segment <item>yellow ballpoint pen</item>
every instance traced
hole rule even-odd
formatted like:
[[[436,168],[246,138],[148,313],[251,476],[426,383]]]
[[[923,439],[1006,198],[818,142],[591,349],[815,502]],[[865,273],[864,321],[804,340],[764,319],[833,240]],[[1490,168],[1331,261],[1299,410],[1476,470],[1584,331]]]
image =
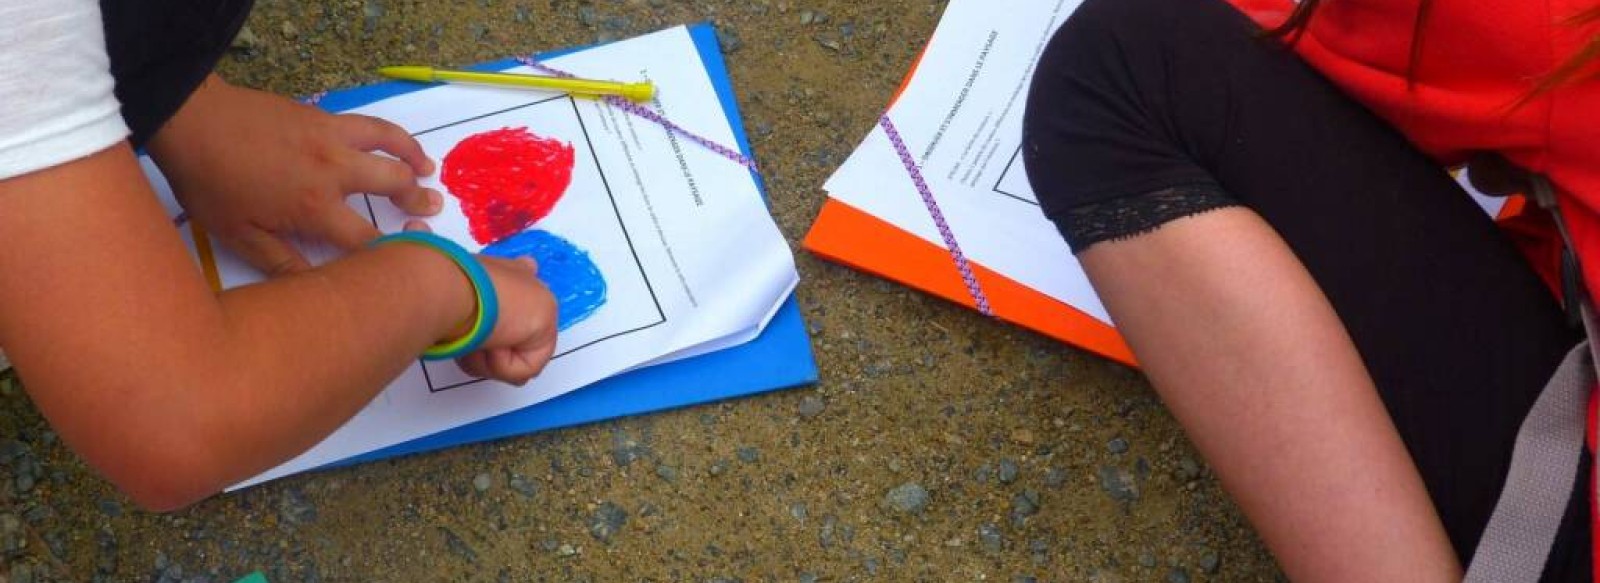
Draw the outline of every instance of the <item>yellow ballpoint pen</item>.
[[[533,88],[564,92],[578,96],[594,97],[609,95],[617,95],[636,102],[648,102],[654,98],[655,90],[651,82],[628,83],[506,73],[475,72],[438,69],[426,66],[391,66],[378,69],[379,74],[387,78],[420,82],[445,82]]]

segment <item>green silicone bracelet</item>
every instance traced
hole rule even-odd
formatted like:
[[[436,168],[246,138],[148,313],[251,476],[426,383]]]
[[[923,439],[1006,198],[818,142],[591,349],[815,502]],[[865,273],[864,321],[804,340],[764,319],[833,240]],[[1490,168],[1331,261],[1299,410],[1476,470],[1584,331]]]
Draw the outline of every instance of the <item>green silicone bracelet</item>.
[[[487,271],[478,259],[458,244],[444,237],[426,231],[406,231],[383,236],[373,241],[372,246],[393,243],[406,243],[422,245],[437,250],[452,260],[468,278],[473,286],[477,301],[476,315],[469,332],[457,339],[429,347],[422,355],[423,360],[446,360],[460,357],[477,350],[489,337],[498,319],[499,308],[497,295]]]

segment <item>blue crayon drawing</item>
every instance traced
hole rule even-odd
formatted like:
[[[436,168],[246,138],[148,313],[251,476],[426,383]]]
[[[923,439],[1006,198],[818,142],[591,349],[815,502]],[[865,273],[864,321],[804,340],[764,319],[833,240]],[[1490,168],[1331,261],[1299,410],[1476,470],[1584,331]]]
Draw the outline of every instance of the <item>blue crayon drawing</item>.
[[[607,284],[603,275],[588,254],[569,241],[548,231],[534,229],[525,231],[498,241],[483,249],[482,254],[504,258],[530,257],[538,263],[540,279],[545,283],[555,297],[558,307],[558,329],[564,330],[590,317],[607,302]]]

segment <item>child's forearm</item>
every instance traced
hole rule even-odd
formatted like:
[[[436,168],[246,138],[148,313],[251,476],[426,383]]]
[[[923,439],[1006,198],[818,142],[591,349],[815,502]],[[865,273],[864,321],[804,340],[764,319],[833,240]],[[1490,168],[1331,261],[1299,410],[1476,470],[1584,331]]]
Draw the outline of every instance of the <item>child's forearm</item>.
[[[422,350],[471,317],[475,300],[466,279],[451,261],[436,251],[413,245],[390,245],[358,253],[310,272],[225,292],[217,298],[223,315],[221,343],[201,350],[211,355],[206,365],[190,368],[198,375],[171,389],[183,398],[178,406],[163,397],[139,415],[153,423],[183,430],[170,435],[179,451],[145,451],[143,455],[167,460],[155,468],[189,466],[192,483],[171,482],[157,475],[141,476],[138,481],[178,488],[169,494],[177,506],[215,492],[219,488],[263,471],[313,446],[363,407],[373,396],[415,360]]]
[[[449,333],[474,310],[469,284],[452,263],[429,250],[400,245],[365,251],[320,270],[219,295],[208,290],[124,145],[82,160],[0,183],[0,227],[11,243],[0,248],[0,340],[25,378],[30,396],[69,444],[140,503],[157,509],[181,506],[282,461],[319,440],[366,402],[424,347]]]

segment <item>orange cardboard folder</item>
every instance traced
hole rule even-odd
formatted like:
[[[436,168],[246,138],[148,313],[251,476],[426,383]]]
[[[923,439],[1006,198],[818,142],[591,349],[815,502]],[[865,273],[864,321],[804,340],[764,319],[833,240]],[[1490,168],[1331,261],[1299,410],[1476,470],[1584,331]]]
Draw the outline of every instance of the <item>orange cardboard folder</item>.
[[[949,251],[840,201],[829,198],[825,203],[817,219],[803,241],[803,248],[826,259],[883,277],[974,309],[977,303],[966,288]],[[1130,349],[1114,328],[1066,304],[1008,278],[969,259],[969,264],[990,305],[991,313],[999,318],[1131,366],[1137,366]],[[891,105],[906,91],[922,62],[923,55],[919,55],[895,92]]]
[[[829,199],[802,244],[806,249],[824,258],[875,274],[974,309],[976,305],[959,274],[949,251],[840,201]],[[1066,304],[968,260],[995,316],[1117,361],[1136,366],[1132,353],[1114,328]]]

